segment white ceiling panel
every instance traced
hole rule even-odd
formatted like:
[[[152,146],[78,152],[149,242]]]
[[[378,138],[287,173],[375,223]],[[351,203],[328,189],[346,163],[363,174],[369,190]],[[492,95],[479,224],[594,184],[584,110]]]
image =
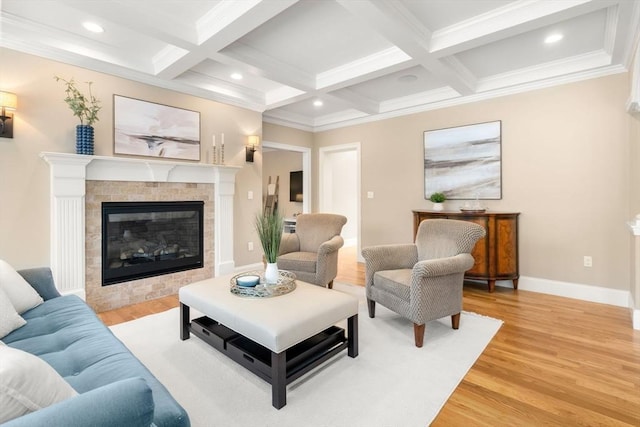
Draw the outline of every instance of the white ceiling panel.
[[[640,0],[172,0],[2,0],[0,7],[0,46],[262,112],[265,121],[316,131],[449,105],[628,70],[640,33]],[[103,25],[104,33],[88,33],[81,25],[88,20]],[[552,32],[562,33],[564,39],[554,44],[544,44],[544,38]],[[322,107],[313,106],[313,100],[323,100]],[[230,77],[234,73],[241,73],[242,79]]]
[[[555,24],[481,46],[455,55],[457,59],[475,75],[480,78],[503,73],[576,56],[604,49],[607,14],[607,9],[597,11]],[[553,34],[563,34],[563,39],[556,43],[550,44],[545,44],[545,38]]]
[[[350,90],[364,97],[380,102],[435,89],[442,87],[443,83],[427,70],[424,67],[418,66],[413,67],[395,72],[351,86],[346,90]]]
[[[236,43],[245,45],[265,54],[277,61],[293,66],[307,73],[318,74],[347,63],[383,50],[393,45],[368,28],[362,26],[339,5],[331,1],[303,1],[296,4],[237,41]],[[222,51],[233,56],[234,44]]]

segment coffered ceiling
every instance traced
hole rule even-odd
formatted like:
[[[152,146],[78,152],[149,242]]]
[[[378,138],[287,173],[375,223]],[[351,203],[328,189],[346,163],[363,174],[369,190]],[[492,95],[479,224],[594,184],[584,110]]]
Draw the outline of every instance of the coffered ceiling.
[[[425,110],[624,71],[629,67],[640,28],[640,0],[194,0],[1,0],[0,46],[262,112],[265,121],[315,131]],[[102,33],[89,32],[82,25],[91,21],[104,28]],[[562,38],[554,43],[544,43],[551,34]]]

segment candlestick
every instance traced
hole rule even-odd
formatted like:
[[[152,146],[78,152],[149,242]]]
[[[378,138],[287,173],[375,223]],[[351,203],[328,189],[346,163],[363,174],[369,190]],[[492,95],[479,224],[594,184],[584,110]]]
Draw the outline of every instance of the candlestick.
[[[213,149],[212,158],[212,163],[215,164],[217,163],[216,148],[216,137],[214,133],[212,136],[212,151]]]
[[[221,161],[220,159],[221,164],[224,164],[224,133],[222,133],[221,136]]]

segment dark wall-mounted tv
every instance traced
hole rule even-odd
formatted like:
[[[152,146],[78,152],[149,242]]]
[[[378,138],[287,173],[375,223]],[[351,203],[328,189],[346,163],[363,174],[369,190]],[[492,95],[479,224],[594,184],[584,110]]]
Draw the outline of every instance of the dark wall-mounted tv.
[[[303,202],[303,171],[290,171],[290,202]]]

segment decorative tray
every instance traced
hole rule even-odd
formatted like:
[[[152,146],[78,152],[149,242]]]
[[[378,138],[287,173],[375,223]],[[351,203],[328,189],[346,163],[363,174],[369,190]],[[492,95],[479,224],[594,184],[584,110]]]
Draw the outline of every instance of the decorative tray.
[[[245,297],[266,298],[284,295],[293,291],[296,287],[295,274],[289,271],[283,270],[279,270],[279,276],[278,281],[274,284],[269,284],[265,283],[264,275],[264,271],[255,270],[241,273],[232,277],[230,281],[230,292],[236,295]],[[238,278],[248,276],[259,276],[259,283],[254,286],[243,286],[238,284]]]
[[[483,208],[482,209],[466,208],[465,208],[460,208],[461,212],[466,213],[483,213],[487,210]]]

